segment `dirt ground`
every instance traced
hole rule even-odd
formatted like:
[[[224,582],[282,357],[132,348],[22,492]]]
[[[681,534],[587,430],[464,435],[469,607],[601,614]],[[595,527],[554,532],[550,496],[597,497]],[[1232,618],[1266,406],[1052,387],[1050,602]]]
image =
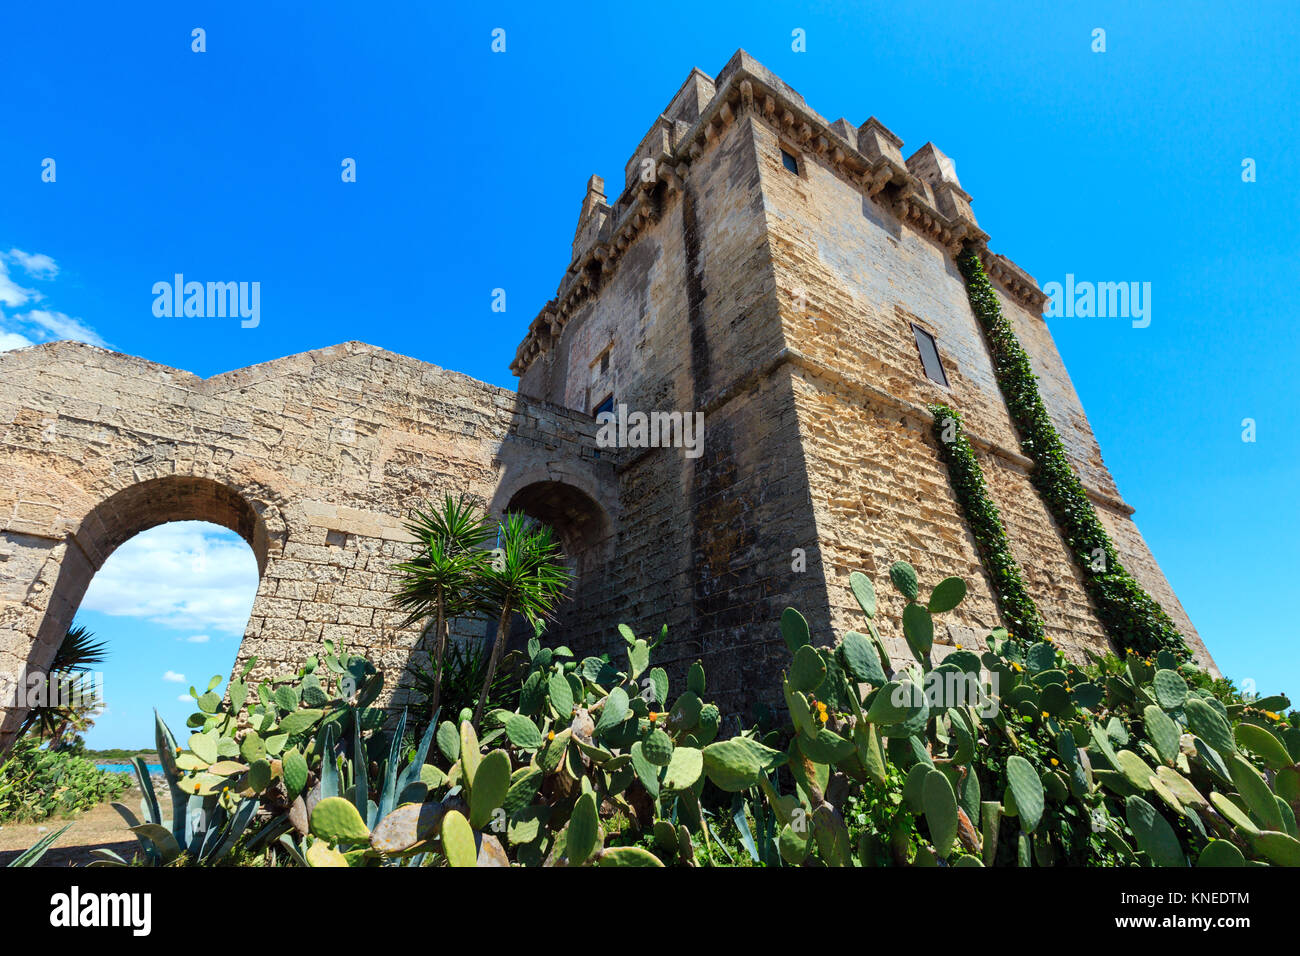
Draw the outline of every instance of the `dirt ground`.
[[[92,861],[89,851],[101,847],[110,849],[129,861],[138,848],[138,843],[126,827],[126,823],[106,801],[70,820],[56,817],[36,823],[9,823],[0,827],[0,867],[4,866],[43,837],[73,821],[73,826],[46,852],[39,866],[81,866]],[[138,814],[140,790],[132,788],[117,799]]]

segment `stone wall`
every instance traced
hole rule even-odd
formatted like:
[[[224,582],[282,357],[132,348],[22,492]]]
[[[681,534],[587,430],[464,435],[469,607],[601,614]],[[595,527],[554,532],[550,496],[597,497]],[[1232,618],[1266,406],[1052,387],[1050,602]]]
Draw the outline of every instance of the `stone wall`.
[[[327,638],[366,650],[395,687],[418,637],[389,605],[396,583],[391,566],[412,552],[403,524],[413,503],[466,492],[499,513],[512,499],[537,483],[562,479],[589,494],[592,508],[617,510],[612,462],[596,458],[590,418],[357,342],[305,353],[207,379],[83,344],[59,343],[0,354],[0,676],[13,682],[25,669],[46,667],[93,575],[114,548],[138,532],[169,520],[213,521],[239,532],[254,550],[262,574],[238,662],[258,656],[257,675],[295,667]],[[3,734],[11,733],[19,714],[4,715]]]
[[[603,640],[578,643],[583,651],[623,652],[613,624],[627,623],[639,634],[657,633],[666,624],[670,637],[655,659],[679,679],[693,660],[702,660],[710,677],[710,697],[735,711],[778,688],[772,679],[786,654],[776,622],[787,603],[816,608],[825,601],[802,448],[788,376],[762,369],[782,349],[783,333],[776,302],[751,119],[718,128],[709,140],[708,157],[681,179],[668,175],[642,187],[637,178],[607,215],[607,235],[628,236],[615,265],[580,294],[584,248],[579,248],[551,309],[561,331],[521,375],[520,391],[589,411],[608,393],[631,410],[705,414],[706,441],[698,458],[680,448],[620,449],[618,469],[623,520],[617,531],[615,567],[604,604],[592,612],[605,629]],[[666,111],[668,143],[711,86],[689,80]],[[790,569],[794,548],[810,551],[810,573],[795,575]],[[646,221],[622,233],[618,223],[632,224],[637,208],[646,209]],[[599,203],[584,202],[583,219],[599,214]],[[601,374],[596,363],[608,349],[609,369]],[[628,170],[643,168],[635,155]]]
[[[1040,606],[1048,633],[1073,657],[1110,648],[1077,566],[1035,487],[955,258],[965,242],[975,243],[1030,360],[1068,455],[1136,577],[1166,606],[1205,665],[1215,667],[1129,517],[1040,311],[1045,297],[1032,279],[1005,257],[990,252],[950,159],[929,143],[904,161],[901,141],[873,118],[858,126],[819,117],[795,91],[741,51],[713,79],[694,70],[625,168],[625,188],[611,205],[588,185],[569,271],[515,355],[522,392],[590,411],[606,395],[651,407],[708,408],[706,445],[724,442],[724,460],[679,461],[655,452],[620,467],[624,509],[644,508],[651,517],[620,528],[619,548],[658,559],[648,577],[685,583],[697,592],[691,614],[672,600],[645,606],[690,629],[690,652],[720,659],[728,689],[737,684],[736,659],[754,662],[740,677],[748,700],[769,696],[785,654],[773,625],[785,603],[800,607],[823,640],[861,622],[847,586],[848,572],[861,569],[881,582],[892,560],[910,560],[930,586],[949,573],[966,577],[971,592],[940,641],[977,643],[999,619],[992,593],[931,434],[930,402],[945,403],[961,411],[1030,592]],[[721,586],[700,548],[700,530],[714,521],[744,573],[727,573]],[[932,382],[923,371],[913,326],[934,336],[948,383]],[[681,549],[683,519],[692,522],[691,566],[661,553],[664,546]],[[779,524],[753,523],[747,517],[773,496],[781,503]],[[648,545],[636,544],[648,527],[673,536]],[[704,238],[681,247],[673,240],[682,226]],[[739,611],[756,593],[767,619]],[[808,554],[807,571],[791,570],[793,548]],[[730,604],[700,597],[729,587]],[[885,620],[898,620],[893,596],[885,601]],[[683,499],[656,497],[680,483]],[[637,178],[648,167],[657,170],[653,186]],[[902,651],[901,634],[885,634]]]
[[[0,677],[45,666],[102,561],[128,537],[164,520],[211,520],[240,532],[255,552],[262,575],[239,661],[257,654],[263,672],[294,666],[328,637],[362,648],[396,679],[419,639],[391,609],[392,565],[412,550],[401,523],[414,502],[467,491],[496,513],[520,509],[556,527],[579,579],[549,634],[580,653],[623,652],[619,622],[645,637],[670,628],[658,658],[676,679],[698,658],[710,674],[709,696],[731,713],[779,696],[779,674],[789,661],[777,625],[783,607],[799,607],[822,643],[862,621],[847,586],[849,572],[862,569],[883,586],[891,561],[910,560],[928,588],[952,573],[967,579],[970,594],[937,637],[940,657],[958,643],[976,647],[1000,616],[935,443],[927,403],[941,402],[959,409],[1047,632],[1073,657],[1109,647],[1073,559],[1033,483],[954,257],[966,242],[978,249],[1033,367],[1067,451],[1130,571],[1168,610],[1207,667],[1214,666],[1122,502],[1042,316],[1043,292],[1014,263],[990,251],[950,159],[929,143],[904,161],[900,140],[873,118],[857,126],[820,117],[795,91],[741,51],[713,78],[694,70],[630,156],[612,202],[599,175],[586,184],[568,267],[515,353],[518,394],[355,342],[205,379],[140,360],[70,343],[0,354]],[[600,447],[593,412],[607,396],[628,411],[705,415],[703,447]],[[935,338],[948,383],[931,382],[922,368],[913,326]],[[885,637],[902,657],[898,596],[881,586]],[[487,622],[458,622],[459,634],[481,633]],[[0,728],[0,746],[18,718],[9,712]]]

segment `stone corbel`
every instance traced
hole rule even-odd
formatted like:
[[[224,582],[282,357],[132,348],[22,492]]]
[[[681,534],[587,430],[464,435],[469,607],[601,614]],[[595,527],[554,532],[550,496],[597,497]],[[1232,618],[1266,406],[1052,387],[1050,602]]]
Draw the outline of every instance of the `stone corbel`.
[[[742,111],[752,111],[754,108],[754,94],[753,85],[751,81],[747,79],[742,81],[739,87],[740,93],[740,102]]]
[[[669,191],[678,191],[682,189],[683,185],[683,180],[678,170],[684,167],[675,167],[667,162],[661,162],[656,171],[656,175],[665,185]]]

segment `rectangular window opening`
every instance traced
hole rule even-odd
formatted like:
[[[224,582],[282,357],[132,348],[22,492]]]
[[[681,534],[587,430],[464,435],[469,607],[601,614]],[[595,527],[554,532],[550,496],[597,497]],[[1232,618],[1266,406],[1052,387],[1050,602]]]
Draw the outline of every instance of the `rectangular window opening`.
[[[934,337],[914,323],[912,327],[926,376],[933,381],[946,387],[949,383],[943,367]]]
[[[593,417],[597,417],[604,412],[614,413],[614,395],[611,393],[595,407],[592,413]]]
[[[799,172],[798,161],[797,157],[782,147],[781,152],[782,161],[785,168],[789,171],[797,175]]]

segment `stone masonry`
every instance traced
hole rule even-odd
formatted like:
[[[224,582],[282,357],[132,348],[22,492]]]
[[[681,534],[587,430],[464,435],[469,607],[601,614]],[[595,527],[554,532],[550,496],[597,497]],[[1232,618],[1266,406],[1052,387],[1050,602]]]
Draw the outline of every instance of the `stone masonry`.
[[[820,117],[786,84],[740,50],[714,79],[695,69],[627,162],[623,187],[612,201],[600,176],[591,178],[581,207],[571,260],[554,299],[541,310],[515,355],[521,393],[591,413],[608,400],[646,411],[706,412],[704,455],[692,460],[673,449],[625,450],[618,466],[623,521],[617,553],[643,573],[651,567],[673,595],[666,616],[680,660],[703,658],[714,693],[735,703],[772,695],[788,656],[774,622],[787,604],[800,608],[822,641],[862,623],[847,577],[858,569],[883,582],[890,562],[908,559],[929,587],[951,573],[966,578],[971,592],[938,641],[978,646],[998,617],[991,590],[931,435],[929,402],[941,401],[961,410],[1025,578],[1055,641],[1075,658],[1110,646],[1049,510],[1027,478],[1033,463],[1023,455],[954,258],[964,242],[975,243],[1037,373],[1043,395],[1070,456],[1126,566],[1173,617],[1202,664],[1218,672],[1123,503],[1041,313],[1046,298],[1030,275],[989,249],[951,161],[931,143],[904,159],[901,141],[874,117],[857,126]],[[942,386],[925,375],[912,327],[934,336],[949,383]],[[891,651],[909,657],[899,630],[900,602],[886,585],[882,614]],[[637,628],[657,627],[657,605],[622,598],[623,617]]]
[[[255,654],[261,674],[292,668],[328,638],[366,649],[395,683],[420,638],[391,607],[392,565],[412,552],[402,523],[416,503],[466,491],[495,514],[520,509],[557,529],[578,579],[550,634],[582,653],[619,650],[618,622],[642,634],[670,629],[661,657],[674,671],[702,659],[714,698],[733,712],[779,696],[779,672],[789,661],[776,624],[784,606],[800,608],[820,642],[861,623],[846,580],[857,569],[883,583],[891,561],[910,560],[927,586],[958,573],[971,589],[938,642],[976,647],[998,619],[991,590],[932,438],[927,403],[941,400],[961,410],[1015,553],[1052,636],[1072,656],[1109,647],[1075,566],[1033,484],[954,259],[963,242],[975,242],[1033,365],[1062,440],[1126,566],[1172,616],[1203,664],[1218,672],[1123,503],[1041,314],[1045,297],[1032,278],[989,248],[949,159],[930,143],[904,160],[900,140],[873,117],[859,126],[820,118],[797,93],[741,50],[714,79],[694,69],[627,162],[623,187],[611,203],[600,176],[587,182],[569,264],[556,295],[532,322],[510,368],[521,378],[517,394],[360,343],[346,343],[206,379],[86,345],[60,342],[0,355],[0,681],[47,666],[94,573],[117,546],[144,529],[170,520],[208,520],[237,531],[253,548],[262,576],[236,667]],[[698,458],[679,447],[601,447],[594,413],[606,403],[639,412],[704,413],[704,444]],[[882,586],[882,628],[891,650],[905,657],[896,596]],[[948,384],[926,377],[912,328],[934,336]],[[22,715],[10,707],[0,725],[2,749]],[[458,622],[459,634],[483,634],[481,623]]]
[[[83,344],[66,342],[0,353],[0,679],[18,680],[25,669],[44,670],[70,623],[91,578],[114,548],[142,530],[172,520],[206,520],[239,532],[254,551],[262,575],[236,666],[256,655],[258,676],[293,670],[327,638],[365,649],[395,685],[419,636],[418,629],[399,630],[402,616],[389,604],[396,585],[391,566],[412,553],[403,522],[412,506],[446,493],[467,493],[497,513],[522,503],[555,521],[562,534],[571,527],[552,515],[558,485],[592,510],[618,514],[612,464],[596,457],[592,419],[369,346],[350,342],[206,379]],[[585,530],[587,552],[598,553],[604,526]],[[2,729],[10,735],[21,714],[10,708]]]

